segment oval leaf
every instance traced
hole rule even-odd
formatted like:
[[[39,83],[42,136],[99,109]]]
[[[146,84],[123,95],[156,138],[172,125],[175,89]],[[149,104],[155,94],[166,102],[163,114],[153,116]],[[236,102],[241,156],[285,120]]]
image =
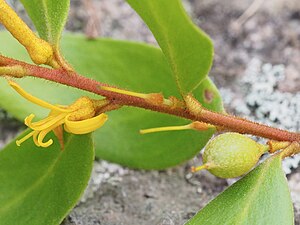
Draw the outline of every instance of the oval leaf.
[[[94,154],[91,137],[90,135],[68,135],[65,139],[65,149],[62,151],[57,141],[53,145],[46,149],[36,147],[30,139],[19,147],[13,142],[0,152],[0,178],[1,182],[0,189],[0,224],[37,225],[45,224],[49,225],[60,224],[69,211],[74,207],[87,185],[91,172]]]
[[[34,24],[41,38],[45,40],[54,45],[58,44],[67,18],[70,5],[70,0],[21,0],[21,1]]]
[[[207,75],[211,67],[213,59],[213,45],[209,37],[205,33],[192,23],[192,22],[185,12],[181,2],[181,0],[127,0],[132,7],[141,17],[149,27],[156,39],[165,55],[172,69],[172,71],[180,91],[183,95],[194,90]]]
[[[222,224],[227,225],[251,225],[255,224],[260,225],[270,224],[275,225],[294,225],[293,211],[293,207],[286,177],[281,167],[281,156],[277,156],[271,158],[259,166],[243,178],[234,184],[213,200],[190,220],[185,225],[197,225],[201,224],[210,225]]]
[[[108,113],[109,119],[104,126],[95,133],[96,156],[101,158],[135,168],[154,169],[160,169],[176,165],[194,156],[207,143],[214,131],[201,132],[191,131],[168,132],[144,135],[139,134],[140,129],[162,126],[181,125],[189,123],[189,121],[172,116],[135,108],[123,107],[122,109]],[[81,37],[67,35],[62,41],[62,47],[66,57],[74,66],[77,71],[94,79],[134,91],[147,93],[156,92],[162,92],[167,96],[174,95],[179,97],[175,82],[170,76],[171,71],[162,53],[159,49],[146,45],[127,42],[123,41],[101,40],[88,41]],[[27,91],[54,104],[70,104],[77,98],[88,93],[37,79],[27,78],[16,81]],[[9,87],[4,80],[0,84],[0,106],[4,108],[21,120],[34,111],[38,119],[47,114],[47,111],[23,99]],[[223,110],[221,99],[215,86],[207,78],[195,92],[197,98],[209,109],[219,111]],[[0,52],[26,59],[26,53],[7,33],[0,33],[0,38],[7,44],[0,46]],[[211,98],[207,101],[207,92]]]

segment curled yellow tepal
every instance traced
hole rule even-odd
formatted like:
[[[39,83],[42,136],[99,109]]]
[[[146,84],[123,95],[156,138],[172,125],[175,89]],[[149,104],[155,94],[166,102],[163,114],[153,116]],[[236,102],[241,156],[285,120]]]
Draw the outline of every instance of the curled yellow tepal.
[[[33,140],[36,145],[42,147],[46,147],[50,146],[53,142],[53,140],[44,141],[45,136],[50,132],[53,131],[58,138],[62,146],[62,124],[67,132],[75,134],[85,134],[94,131],[102,126],[106,121],[108,117],[106,114],[102,113],[99,115],[97,115],[97,109],[102,103],[103,105],[107,104],[106,100],[94,100],[87,97],[82,97],[77,100],[72,104],[68,106],[61,106],[53,105],[35,97],[25,91],[16,83],[12,81],[9,81],[10,86],[16,90],[19,94],[29,101],[47,109],[51,110],[48,116],[40,121],[36,122],[33,122],[35,115],[31,114],[25,118],[25,125],[34,130],[27,135],[20,139],[15,142],[19,146],[25,141],[31,137],[33,137]]]

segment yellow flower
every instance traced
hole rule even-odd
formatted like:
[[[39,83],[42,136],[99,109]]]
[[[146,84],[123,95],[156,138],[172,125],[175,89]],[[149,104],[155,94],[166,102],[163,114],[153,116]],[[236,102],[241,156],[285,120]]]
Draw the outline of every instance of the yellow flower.
[[[19,146],[25,141],[31,137],[33,137],[33,140],[36,145],[42,147],[46,147],[50,146],[53,142],[53,140],[44,141],[45,136],[50,132],[53,131],[58,138],[63,148],[62,133],[62,125],[64,125],[64,130],[70,133],[77,134],[84,134],[89,133],[101,127],[106,121],[108,117],[106,114],[102,113],[99,115],[97,115],[97,108],[107,105],[107,100],[94,100],[87,97],[82,97],[77,100],[72,104],[68,106],[53,105],[35,97],[25,91],[16,83],[12,81],[9,81],[10,86],[16,90],[19,94],[29,101],[34,103],[40,106],[51,110],[48,116],[40,121],[36,122],[32,122],[35,116],[33,113],[27,116],[24,121],[27,126],[34,130],[19,140],[15,142]]]

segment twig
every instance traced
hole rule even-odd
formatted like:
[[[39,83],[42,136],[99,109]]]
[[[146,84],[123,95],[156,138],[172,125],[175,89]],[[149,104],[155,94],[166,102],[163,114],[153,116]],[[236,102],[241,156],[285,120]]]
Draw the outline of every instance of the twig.
[[[121,106],[124,105],[142,108],[177,116],[195,121],[205,122],[222,128],[231,131],[233,131],[245,134],[250,134],[278,141],[287,141],[291,142],[295,141],[300,142],[300,133],[294,133],[257,123],[241,118],[210,111],[206,109],[199,110],[199,113],[191,112],[185,107],[180,105],[172,106],[164,104],[156,104],[143,98],[138,97],[101,89],[100,86],[113,87],[111,86],[80,75],[75,72],[63,70],[64,69],[52,69],[34,65],[23,62],[2,56],[0,56],[0,66],[13,66],[18,65],[24,68],[26,72],[25,76],[32,76],[52,81],[83,90],[85,90],[105,97],[110,100],[113,104]]]

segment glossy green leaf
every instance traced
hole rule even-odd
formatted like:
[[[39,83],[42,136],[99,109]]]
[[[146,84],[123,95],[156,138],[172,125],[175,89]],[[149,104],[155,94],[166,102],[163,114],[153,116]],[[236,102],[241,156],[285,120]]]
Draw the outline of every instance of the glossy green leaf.
[[[58,44],[67,18],[70,5],[70,0],[20,0],[24,6],[26,10],[33,22],[40,36],[45,40],[55,45]]]
[[[122,109],[108,113],[109,118],[105,125],[95,133],[96,157],[122,164],[130,167],[150,169],[160,169],[176,165],[194,156],[204,146],[211,136],[213,131],[204,132],[190,131],[168,132],[143,135],[138,134],[140,129],[162,126],[181,125],[189,123],[189,121],[172,116],[135,108],[123,107]],[[134,91],[149,93],[154,92],[162,92],[167,96],[174,95],[179,97],[175,81],[170,77],[171,71],[163,55],[159,49],[147,45],[106,39],[89,41],[79,36],[66,35],[62,42],[62,48],[66,57],[80,73],[84,74],[94,79]],[[55,104],[69,104],[85,93],[78,90],[38,79],[27,78],[18,81],[24,89],[41,98]],[[0,80],[0,105],[21,120],[34,111],[38,118],[45,116],[47,112],[39,107],[30,103],[23,99],[8,86],[5,80]],[[217,90],[208,78],[195,92],[200,101],[208,108],[218,111],[223,109],[220,97]],[[0,52],[23,59],[28,56],[7,33],[0,33],[0,38],[7,44],[0,46]],[[208,102],[205,96],[206,91],[213,97]]]
[[[0,189],[0,224],[7,225],[11,225],[15,224],[22,225],[42,225],[40,224],[55,225],[60,224],[69,211],[74,207],[87,185],[91,172],[94,156],[91,135],[69,135],[65,137],[65,150],[61,150],[57,141],[47,149],[39,148],[34,145],[32,140],[28,140],[19,147],[13,142],[0,152],[0,178],[1,182]],[[51,134],[52,138],[56,139]]]
[[[185,12],[180,0],[127,0],[134,10],[138,13],[148,26],[154,35],[166,57],[172,69],[173,75],[181,92],[183,95],[194,90],[207,75],[211,67],[213,59],[213,45],[209,37],[205,33],[192,23],[192,22]]]
[[[234,184],[213,200],[190,220],[185,225],[198,225],[202,224],[209,225],[214,225],[218,224],[227,225],[264,225],[268,224],[277,225],[294,225],[293,211],[293,207],[286,177],[281,167],[281,158],[278,156],[271,158],[259,166],[243,178]]]

